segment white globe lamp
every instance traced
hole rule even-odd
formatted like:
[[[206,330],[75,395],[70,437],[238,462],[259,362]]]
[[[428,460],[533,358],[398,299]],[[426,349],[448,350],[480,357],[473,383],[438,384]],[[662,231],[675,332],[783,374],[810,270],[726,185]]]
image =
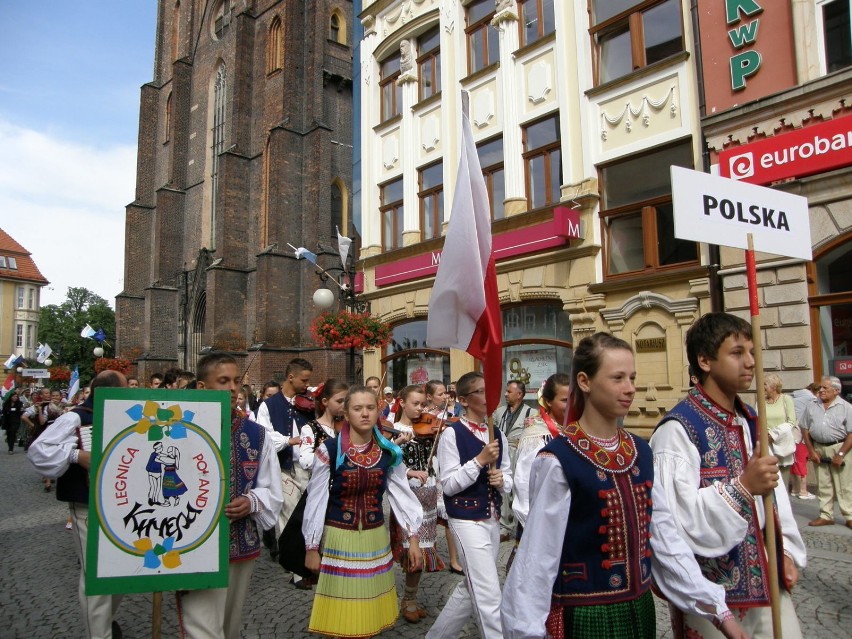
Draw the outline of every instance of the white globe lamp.
[[[48,367],[52,366],[53,363],[51,359],[46,359],[44,362],[44,364]]]
[[[93,353],[97,358],[103,357],[104,353],[104,351],[103,347],[99,346],[98,346],[93,349]]]
[[[334,293],[330,290],[326,288],[322,288],[315,291],[313,295],[313,301],[316,306],[323,309],[328,309],[334,304],[335,298]]]

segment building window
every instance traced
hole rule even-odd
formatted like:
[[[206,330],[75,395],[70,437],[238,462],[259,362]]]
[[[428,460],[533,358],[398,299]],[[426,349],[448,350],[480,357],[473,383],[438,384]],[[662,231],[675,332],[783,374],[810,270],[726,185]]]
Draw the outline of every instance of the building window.
[[[225,150],[226,100],[227,94],[226,67],[222,63],[217,70],[214,87],[212,134],[212,159],[211,182],[212,195],[210,235],[211,239],[211,248],[215,250],[215,245],[218,198],[218,171],[220,155]]]
[[[169,142],[170,140],[172,124],[173,104],[173,94],[169,93],[166,101],[165,110],[165,131],[164,142]]]
[[[818,19],[822,24],[823,48],[824,61],[826,72],[830,73],[852,65],[852,26],[850,22],[850,7],[852,7],[852,0],[820,0],[817,4]]]
[[[381,95],[381,121],[384,122],[400,114],[402,106],[402,88],[397,82],[400,76],[401,70],[401,53],[398,51],[382,61],[380,65],[380,81],[379,83]]]
[[[6,257],[2,256],[0,256],[0,268],[7,268],[7,264]]]
[[[420,211],[421,240],[426,240],[441,236],[443,217],[443,163],[440,161],[418,171],[419,179],[419,190],[418,194]]]
[[[672,165],[693,168],[691,145],[688,141],[616,162],[601,168],[602,202],[601,216],[604,231],[606,274],[610,276],[652,271],[662,268],[698,262],[698,244],[675,238],[671,192],[670,169]]]
[[[268,35],[267,68],[267,73],[271,73],[282,68],[283,54],[283,28],[280,18],[276,16],[273,20],[270,26]]]
[[[596,45],[597,78],[599,83],[605,83],[620,77],[677,53],[683,51],[683,29],[679,0],[620,0],[592,0],[592,26],[590,32]]]
[[[178,59],[179,55],[180,33],[181,14],[180,11],[180,2],[176,2],[174,6],[172,18],[171,50],[171,52],[173,61]]]
[[[221,0],[216,7],[213,14],[213,30],[215,38],[219,39],[223,37],[227,31],[231,23],[232,17],[232,5],[231,0]]]
[[[553,0],[519,0],[518,5],[520,16],[520,41],[521,47],[530,44],[555,31],[555,25],[554,4]]]
[[[331,231],[330,236],[336,239],[338,230],[343,235],[347,235],[346,213],[347,197],[347,191],[342,180],[338,176],[331,184]]]
[[[546,379],[555,372],[570,371],[572,359],[571,324],[568,312],[563,309],[561,303],[543,302],[532,302],[521,305],[514,305],[503,309],[504,379],[523,381],[527,389],[526,401],[534,406],[537,401],[536,393]]]
[[[24,331],[23,333],[24,328],[22,324],[16,324],[16,348],[23,348],[24,340]]]
[[[441,92],[441,83],[440,30],[436,27],[418,37],[417,48],[419,56],[417,60],[418,72],[419,100],[423,100]]]
[[[560,134],[558,113],[528,125],[523,128],[524,159],[528,207],[531,211],[560,201],[562,166],[560,144]]]
[[[33,349],[33,327],[30,323],[26,327],[26,349]]]
[[[6,259],[8,268],[10,269],[17,270],[17,265],[16,258],[12,257],[7,257]]]
[[[381,200],[380,215],[382,222],[382,245],[384,250],[393,250],[402,246],[403,219],[404,215],[403,198],[403,179],[400,178],[380,187],[381,193]]]
[[[499,39],[497,30],[490,27],[490,22],[495,14],[495,3],[491,0],[476,0],[468,5],[466,9],[467,25],[466,31],[468,55],[468,73],[473,73],[492,64],[496,63],[499,59]]]
[[[23,286],[19,286],[17,289],[17,309],[24,309],[24,300],[25,290]]]
[[[330,16],[329,27],[329,39],[340,44],[347,44],[348,40],[347,34],[346,23],[345,19],[339,10],[335,9]]]
[[[387,368],[386,375],[387,385],[397,389],[412,384],[424,384],[430,380],[436,379],[448,383],[450,379],[450,364],[449,351],[445,349],[434,349],[427,346],[426,339],[426,320],[418,320],[394,326],[390,343],[387,348],[387,356],[382,360]]]
[[[491,211],[491,219],[495,220],[504,218],[505,181],[504,172],[503,139],[501,137],[482,143],[477,146],[478,157],[487,188]]]
[[[28,292],[28,302],[27,306],[28,310],[33,310],[35,307],[35,289],[29,287]]]

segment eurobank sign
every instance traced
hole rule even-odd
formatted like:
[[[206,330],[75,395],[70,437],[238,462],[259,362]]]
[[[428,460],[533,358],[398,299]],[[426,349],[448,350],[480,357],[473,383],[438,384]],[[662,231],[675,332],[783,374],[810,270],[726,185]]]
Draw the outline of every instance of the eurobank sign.
[[[762,139],[753,143],[725,150],[719,153],[719,171],[722,176],[741,181],[762,185],[793,178],[798,178],[852,165],[852,114],[786,133]]]

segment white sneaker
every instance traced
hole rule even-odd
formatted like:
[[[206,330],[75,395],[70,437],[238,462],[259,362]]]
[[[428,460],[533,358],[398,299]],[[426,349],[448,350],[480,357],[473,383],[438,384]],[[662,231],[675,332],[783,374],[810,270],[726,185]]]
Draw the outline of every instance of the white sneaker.
[[[808,492],[804,495],[797,495],[798,498],[804,500],[811,500],[816,498],[816,496],[815,495]]]

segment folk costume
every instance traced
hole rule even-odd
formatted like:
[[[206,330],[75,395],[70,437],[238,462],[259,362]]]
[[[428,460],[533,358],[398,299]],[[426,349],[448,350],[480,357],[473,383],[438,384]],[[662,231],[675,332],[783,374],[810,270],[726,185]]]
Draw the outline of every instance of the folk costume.
[[[388,529],[384,524],[382,503],[386,491],[393,511],[409,537],[416,535],[422,523],[422,509],[409,487],[399,448],[381,436],[376,427],[370,441],[361,447],[350,443],[348,424],[344,424],[339,437],[328,439],[317,448],[302,528],[307,550],[320,550],[322,556],[319,576],[308,631],[335,637],[370,637],[394,625],[399,614]]]
[[[301,468],[309,472],[312,470],[316,450],[326,439],[336,437],[335,430],[316,419],[301,427],[300,435],[301,443],[299,447],[299,464]]]
[[[532,465],[530,483],[531,506],[517,556],[505,583],[501,612],[506,639],[574,638],[647,639],[655,637],[655,609],[650,589],[652,574],[663,593],[675,604],[720,621],[728,615],[723,589],[704,580],[688,548],[678,537],[663,495],[655,489],[652,452],[645,442],[620,429],[613,440],[602,440],[588,436],[575,421],[543,448]]]
[[[425,471],[429,476],[426,484],[421,484],[420,479],[409,479],[409,486],[422,507],[423,513],[423,520],[418,532],[419,547],[423,555],[423,572],[438,572],[444,570],[445,565],[435,546],[437,537],[437,509],[438,491],[435,471],[431,459],[433,437],[416,437],[401,445],[403,462],[408,470]],[[391,518],[392,526],[392,548],[394,557],[402,566],[404,571],[408,572],[406,552],[410,545],[404,529],[392,514]],[[404,433],[414,433],[413,428],[397,421],[393,427]]]
[[[559,427],[550,415],[543,411],[533,418],[531,424],[524,429],[518,441],[513,480],[513,497],[512,510],[515,518],[519,524],[519,534],[526,522],[529,511],[529,487],[531,467],[539,452],[554,438],[559,435]]]
[[[455,539],[466,578],[458,584],[426,637],[436,639],[457,636],[473,614],[483,638],[492,639],[503,637],[500,622],[500,587],[496,563],[499,551],[501,493],[512,492],[512,477],[506,436],[495,428],[500,453],[495,464],[503,473],[502,492],[488,485],[487,468],[480,465],[475,458],[488,443],[488,427],[461,418],[448,423],[438,444],[438,456],[444,503],[448,517],[449,530]]]
[[[59,417],[28,447],[28,458],[39,473],[51,479],[57,479],[56,499],[68,503],[73,530],[75,534],[74,544],[81,567],[78,589],[78,595],[86,637],[93,639],[112,639],[112,618],[122,599],[122,595],[105,595],[85,596],[86,550],[88,523],[89,480],[87,469],[77,463],[79,452],[86,449],[84,442],[89,441],[92,421],[93,394],[83,404]]]
[[[239,639],[243,607],[255,562],[261,551],[261,531],[275,525],[282,503],[279,464],[273,446],[263,427],[249,420],[241,413],[233,410],[231,425],[230,493],[229,501],[245,495],[251,502],[251,515],[231,522],[229,542],[229,586],[225,588],[177,592],[177,607],[180,635],[181,639]]]
[[[275,526],[275,538],[279,537],[301,497],[308,483],[309,473],[299,464],[300,446],[290,446],[287,440],[300,435],[301,428],[312,420],[313,416],[296,408],[293,398],[286,397],[282,391],[261,402],[257,412],[257,422],[264,427],[278,457],[284,503]]]
[[[762,498],[754,499],[740,483],[739,478],[753,453],[756,436],[756,414],[737,398],[735,412],[730,412],[714,402],[698,385],[662,419],[651,440],[658,482],[671,507],[678,531],[695,555],[703,574],[710,580],[725,587],[727,604],[739,617],[745,631],[753,638],[771,636],[771,613],[769,605],[768,563],[763,531],[765,518]],[[800,570],[806,565],[806,550],[793,516],[786,487],[779,483],[775,490],[778,562],[781,574],[783,553],[789,556]],[[717,637],[722,635],[705,621],[687,614],[671,616],[676,636]],[[781,612],[785,638],[791,639],[802,636],[792,602],[782,583]]]

